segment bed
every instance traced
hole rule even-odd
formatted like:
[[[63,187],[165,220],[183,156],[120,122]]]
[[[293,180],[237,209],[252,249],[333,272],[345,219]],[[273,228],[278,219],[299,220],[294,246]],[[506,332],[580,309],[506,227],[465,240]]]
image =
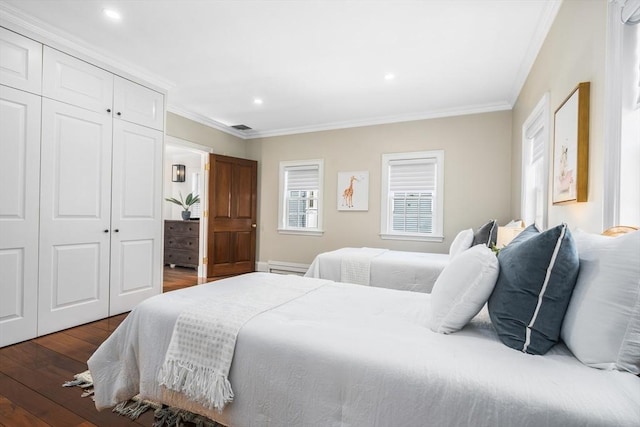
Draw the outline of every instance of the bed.
[[[322,253],[316,256],[306,273],[305,277],[321,278],[335,281],[402,290],[430,293],[439,275],[455,256],[474,245],[481,244],[488,246],[496,245],[498,238],[498,225],[496,220],[491,220],[475,230],[470,228],[459,232],[452,242],[448,254],[401,251],[363,247],[359,248],[347,247]]]
[[[449,334],[434,333],[429,326],[432,294],[363,286],[321,279],[260,273],[248,274],[156,296],[138,305],[88,361],[93,376],[97,409],[105,409],[140,392],[141,397],[199,413],[230,427],[259,426],[447,426],[637,426],[640,419],[640,379],[632,373],[609,369],[596,369],[580,362],[562,342],[554,346],[542,357],[512,350],[501,342],[485,308],[459,331]],[[160,385],[158,379],[177,319],[205,300],[228,300],[236,295],[249,295],[273,287],[304,289],[297,297],[262,312],[244,324],[238,334],[229,377],[235,397],[221,412],[210,409]]]
[[[316,256],[305,275],[307,277],[328,279],[335,281],[395,289],[429,293],[440,273],[449,262],[450,254],[425,253],[389,250],[377,248],[353,248],[347,247],[323,253]]]

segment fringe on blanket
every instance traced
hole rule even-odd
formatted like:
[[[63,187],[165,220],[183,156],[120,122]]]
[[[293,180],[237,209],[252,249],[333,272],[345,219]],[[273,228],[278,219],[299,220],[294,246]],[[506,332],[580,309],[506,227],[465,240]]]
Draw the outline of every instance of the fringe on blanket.
[[[153,427],[185,427],[187,422],[190,426],[194,425],[197,427],[226,427],[206,417],[184,410],[168,406],[149,400],[142,399],[137,395],[130,399],[119,403],[111,411],[117,414],[135,420],[148,410],[154,409],[154,420]],[[74,380],[68,381],[62,384],[63,387],[81,387],[84,391],[80,397],[93,396],[93,380],[90,372],[87,371],[74,375]]]
[[[160,383],[170,389],[184,393],[188,397],[209,409],[215,409],[221,412],[225,405],[233,400],[234,396],[230,383],[227,377],[216,372],[211,368],[182,363],[174,359],[172,360],[166,360],[159,374]]]
[[[187,411],[171,407],[163,407],[155,411],[154,416],[155,420],[151,427],[180,427],[185,426],[185,423],[190,423],[195,424],[196,427],[224,427],[223,425],[207,418]]]

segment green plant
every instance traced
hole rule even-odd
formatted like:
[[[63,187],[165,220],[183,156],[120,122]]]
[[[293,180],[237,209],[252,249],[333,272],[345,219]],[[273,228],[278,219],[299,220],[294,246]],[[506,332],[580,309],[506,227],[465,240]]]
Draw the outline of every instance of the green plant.
[[[172,198],[165,198],[166,201],[176,204],[182,207],[184,211],[189,211],[190,207],[200,201],[199,195],[194,195],[193,193],[189,193],[184,200],[181,193],[179,193],[180,199]]]

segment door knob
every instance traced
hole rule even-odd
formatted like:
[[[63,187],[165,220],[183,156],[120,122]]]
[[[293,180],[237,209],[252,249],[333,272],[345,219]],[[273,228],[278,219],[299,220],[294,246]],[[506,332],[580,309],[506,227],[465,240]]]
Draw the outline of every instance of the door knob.
[[[115,229],[114,232],[117,233],[119,232],[119,229]]]
[[[106,229],[105,228],[104,233],[108,233],[109,231],[110,230]]]
[[[256,225],[255,223],[251,225],[252,228],[256,228],[257,227],[257,223]]]

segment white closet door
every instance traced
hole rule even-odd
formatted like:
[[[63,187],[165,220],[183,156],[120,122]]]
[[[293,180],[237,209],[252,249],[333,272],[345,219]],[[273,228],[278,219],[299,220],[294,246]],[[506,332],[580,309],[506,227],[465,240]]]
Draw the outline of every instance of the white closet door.
[[[0,85],[0,347],[35,337],[37,332],[38,240],[38,223],[41,97]]]
[[[43,99],[42,118],[40,241],[40,276],[38,336],[76,325],[103,318],[108,315],[109,293],[109,249],[111,230],[110,221],[112,118],[107,112],[98,113],[47,99]]]
[[[162,245],[162,165],[163,133],[155,130],[120,120],[114,120],[113,139],[112,215],[111,267],[110,316],[131,310],[136,304],[149,297],[161,293]]]
[[[45,46],[44,50],[43,71],[43,96],[98,112],[111,112],[113,101],[113,74],[95,66],[49,47]]]
[[[163,130],[164,120],[164,98],[162,94],[153,90],[119,77],[115,75],[114,86],[114,107],[115,117],[129,122],[136,123],[159,130]]]
[[[1,27],[0,28],[0,84],[6,85],[19,89],[37,94],[41,94],[42,88],[42,45],[39,43]]]

